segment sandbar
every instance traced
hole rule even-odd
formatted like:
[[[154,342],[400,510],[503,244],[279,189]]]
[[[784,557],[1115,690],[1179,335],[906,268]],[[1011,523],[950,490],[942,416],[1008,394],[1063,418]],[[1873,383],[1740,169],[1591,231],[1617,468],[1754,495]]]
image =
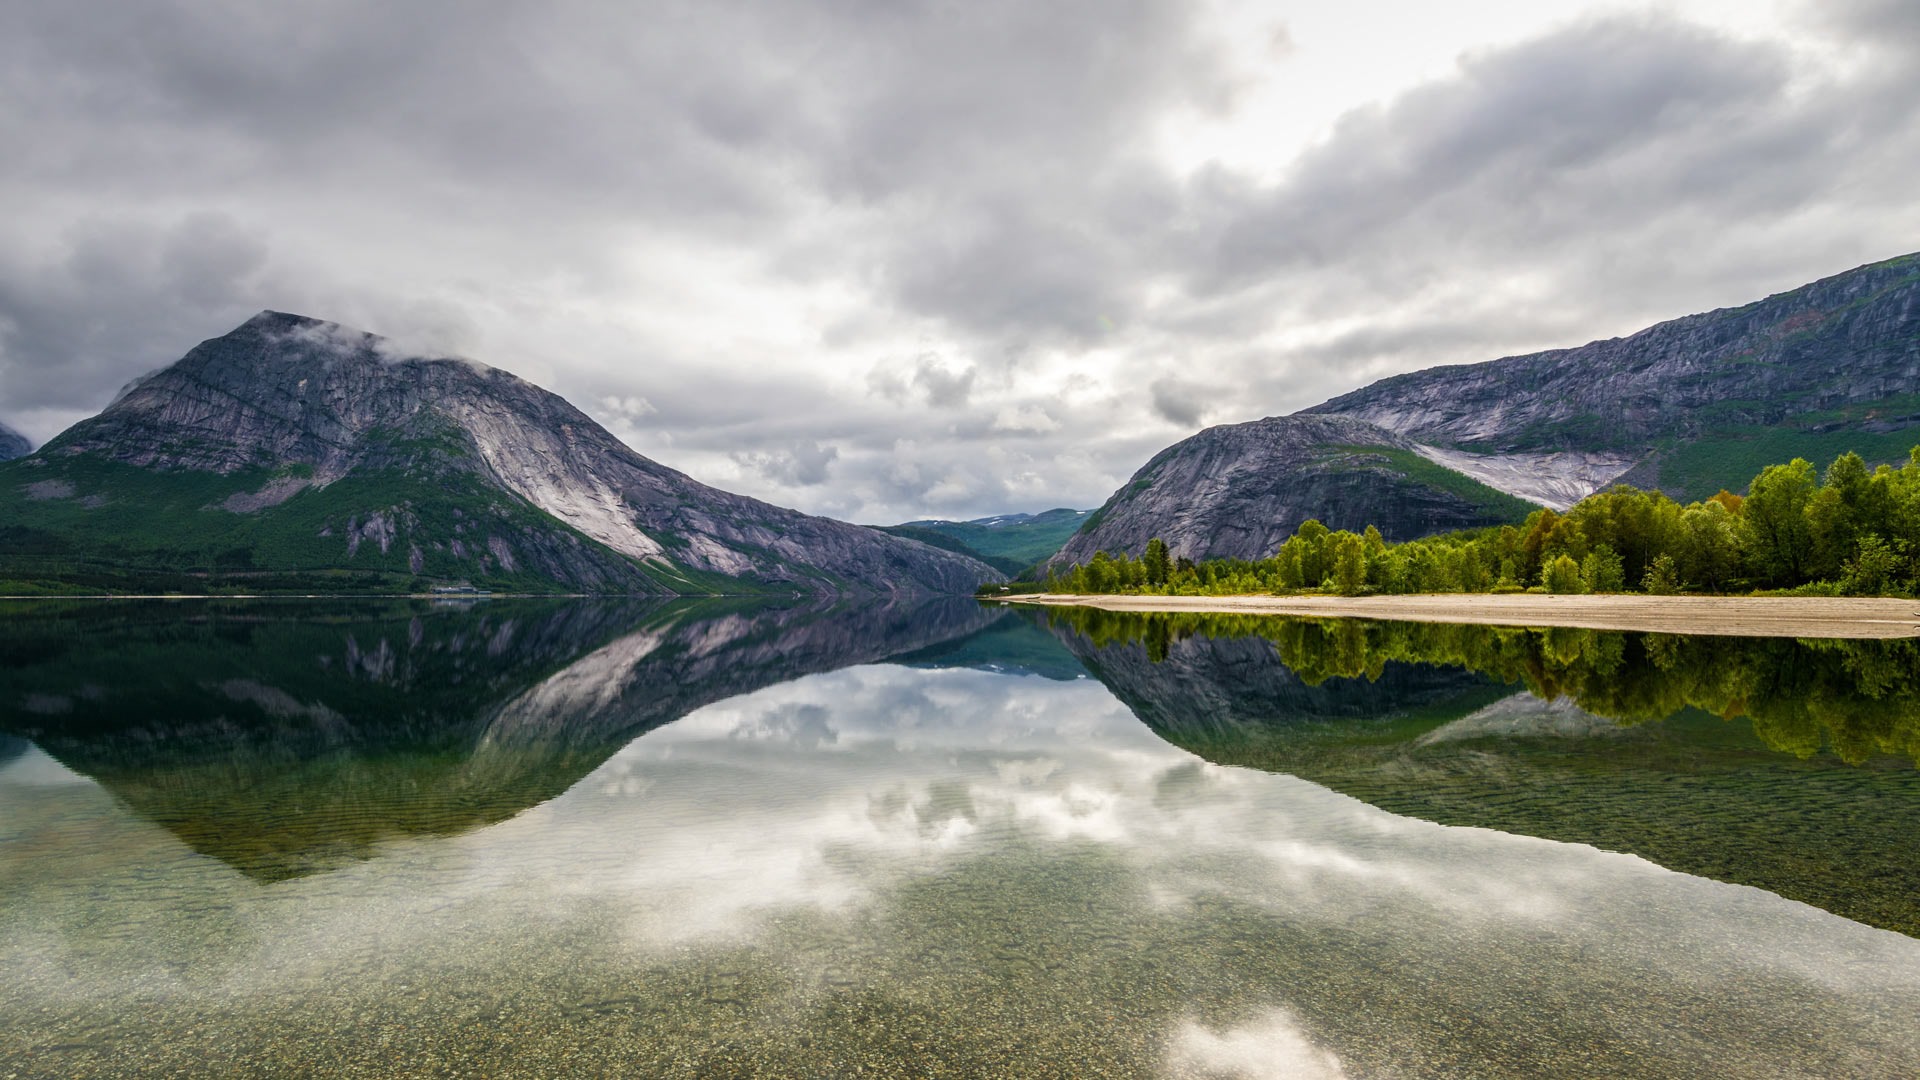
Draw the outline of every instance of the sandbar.
[[[1920,601],[1890,598],[1666,596],[1618,594],[1554,595],[1528,594],[1425,594],[1358,597],[1246,595],[1224,596],[1169,596],[1030,594],[1000,597],[1007,602],[1057,606],[1083,606],[1115,611],[1262,614],[1509,626],[1563,627],[1684,634],[1808,638],[1920,638]]]

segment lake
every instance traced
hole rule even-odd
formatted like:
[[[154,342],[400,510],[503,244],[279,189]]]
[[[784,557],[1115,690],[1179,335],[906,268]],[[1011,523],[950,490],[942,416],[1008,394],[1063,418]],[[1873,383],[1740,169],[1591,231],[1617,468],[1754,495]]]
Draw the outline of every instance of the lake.
[[[1920,661],[1911,642],[1802,642],[1284,620],[1024,612],[957,601],[928,605],[501,600],[33,602],[0,614],[0,1077],[186,1075],[525,1076],[1884,1077],[1920,1075]]]

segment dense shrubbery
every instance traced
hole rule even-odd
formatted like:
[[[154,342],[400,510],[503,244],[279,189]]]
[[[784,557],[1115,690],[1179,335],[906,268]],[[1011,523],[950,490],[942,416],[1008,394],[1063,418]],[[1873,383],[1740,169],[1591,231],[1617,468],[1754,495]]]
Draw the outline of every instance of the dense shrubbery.
[[[1362,534],[1330,530],[1318,521],[1306,521],[1269,559],[1172,561],[1163,542],[1153,539],[1139,558],[1103,552],[1048,579],[1047,588],[1057,592],[1205,595],[1315,591],[1344,595],[1438,592],[1638,592],[1658,593],[1792,590],[1831,595],[1912,595],[1920,581],[1920,446],[1903,467],[1870,470],[1856,453],[1843,454],[1820,476],[1803,458],[1762,470],[1744,496],[1725,492],[1685,507],[1662,494],[1622,486],[1591,496],[1564,513],[1539,509],[1521,525],[1469,531],[1389,545],[1372,525]]]

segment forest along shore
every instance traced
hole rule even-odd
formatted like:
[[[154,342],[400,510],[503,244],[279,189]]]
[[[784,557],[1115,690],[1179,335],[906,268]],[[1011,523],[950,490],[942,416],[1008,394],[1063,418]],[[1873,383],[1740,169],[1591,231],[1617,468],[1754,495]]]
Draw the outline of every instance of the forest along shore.
[[[1353,618],[1484,625],[1547,626],[1685,634],[1813,638],[1920,638],[1920,601],[1895,598],[1744,597],[1607,594],[1426,594],[1359,597],[1246,595],[1196,596],[1032,594],[1002,597],[1003,602],[1092,607],[1115,611],[1207,612]]]

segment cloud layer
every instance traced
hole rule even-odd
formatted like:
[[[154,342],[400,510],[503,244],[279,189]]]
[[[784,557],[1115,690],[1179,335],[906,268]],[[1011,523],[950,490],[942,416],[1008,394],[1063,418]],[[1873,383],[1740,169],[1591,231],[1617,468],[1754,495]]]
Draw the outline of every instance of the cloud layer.
[[[1578,342],[1763,294],[1920,247],[1920,212],[1908,190],[1920,157],[1920,30],[1909,5],[1875,0],[1720,20],[1710,0],[1662,17],[1596,3],[1541,6],[1503,34],[1463,17],[1462,41],[1412,78],[1394,28],[1418,10],[1357,12],[1344,30],[1283,9],[1150,1],[946,5],[790,0],[768,4],[324,4],[297,21],[178,0],[129,6],[112,18],[28,5],[0,45],[0,193],[13,211],[0,226],[0,416],[41,440],[102,406],[122,383],[266,307],[300,311],[485,360],[561,391],[644,452],[712,484],[866,522],[1094,505],[1154,451],[1204,425],[1290,411],[1391,372]],[[1285,99],[1290,74],[1344,68],[1357,74]]]

